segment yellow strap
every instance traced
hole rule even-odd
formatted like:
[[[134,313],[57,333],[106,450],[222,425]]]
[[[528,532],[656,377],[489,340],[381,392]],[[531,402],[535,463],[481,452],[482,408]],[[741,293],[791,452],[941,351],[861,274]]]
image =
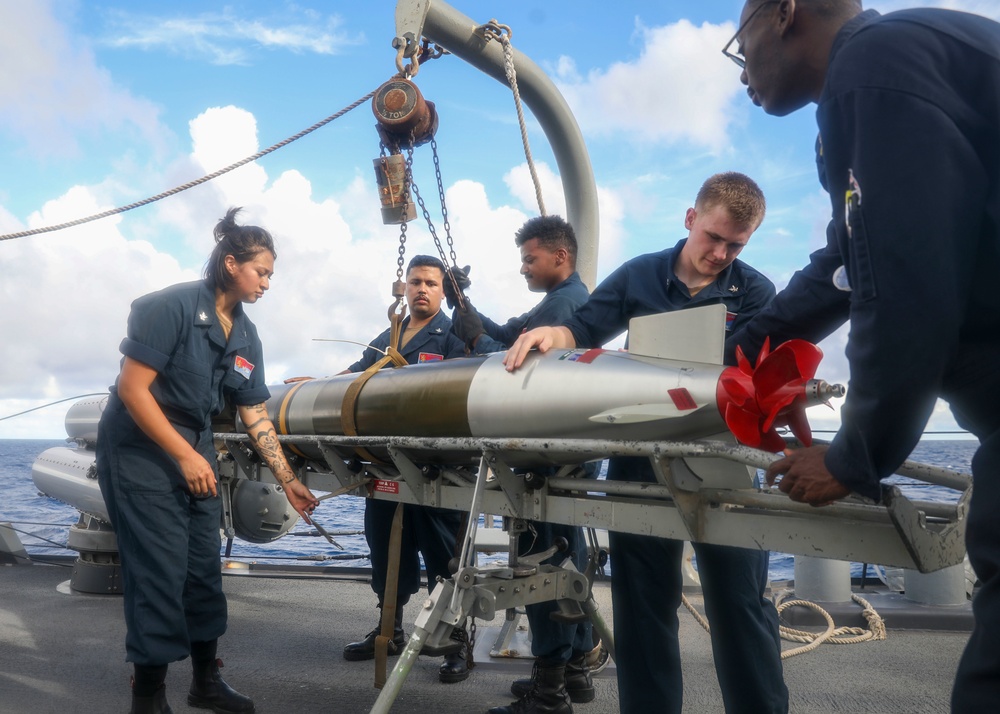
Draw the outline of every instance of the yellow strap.
[[[358,436],[356,416],[357,400],[364,386],[370,378],[390,362],[397,366],[403,366],[407,364],[406,360],[394,345],[398,344],[401,321],[398,315],[391,316],[390,345],[386,351],[386,355],[365,370],[350,384],[343,397],[341,409],[341,418],[344,435],[349,436]],[[363,459],[375,463],[383,463],[383,461],[375,457],[363,447],[354,447],[355,452]]]
[[[388,647],[394,635],[395,617],[397,602],[400,557],[403,520],[403,502],[398,502],[391,527],[385,588],[383,596],[380,633],[375,639],[375,671],[374,684],[375,688],[381,689],[387,681],[387,665]]]

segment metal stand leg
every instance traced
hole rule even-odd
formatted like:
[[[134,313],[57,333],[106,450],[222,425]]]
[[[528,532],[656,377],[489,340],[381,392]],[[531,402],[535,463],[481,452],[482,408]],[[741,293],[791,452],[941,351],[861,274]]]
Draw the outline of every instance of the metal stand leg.
[[[458,598],[458,611],[453,610],[445,605],[456,591],[451,581],[444,581],[438,583],[431,595],[424,601],[421,612],[417,616],[413,630],[403,651],[381,690],[371,710],[371,714],[388,714],[391,707],[425,644],[429,640],[433,640],[432,644],[437,644],[448,639],[455,624],[464,621],[467,612],[462,596]]]
[[[403,651],[381,690],[379,695],[371,710],[371,714],[388,714],[405,681],[418,657],[427,635],[427,630],[418,627],[413,630]]]

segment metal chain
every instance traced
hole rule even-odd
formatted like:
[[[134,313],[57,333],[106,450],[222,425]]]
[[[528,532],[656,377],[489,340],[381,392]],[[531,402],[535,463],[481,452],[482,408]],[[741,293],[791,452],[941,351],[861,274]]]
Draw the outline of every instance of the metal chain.
[[[149,204],[199,185],[256,160],[316,130],[342,116],[373,97],[378,90],[373,91],[332,115],[308,128],[268,148],[217,171],[159,194],[128,205],[64,223],[0,236],[0,241],[57,231],[125,212]]]
[[[409,205],[409,189],[412,184],[412,176],[413,146],[412,141],[407,153],[406,167],[404,173],[404,183],[402,193],[402,221],[400,227],[400,233],[397,262],[397,272],[396,270],[397,281],[402,281],[404,272],[405,248],[407,233],[408,223],[406,219],[406,215]]]
[[[447,265],[447,257],[428,210],[417,185],[412,176],[412,169],[409,164],[407,167],[407,176],[409,181],[409,185],[412,189],[418,205],[427,224],[428,228],[442,261]],[[452,242],[449,235],[447,239],[450,247]],[[452,256],[454,256],[454,251],[452,247]]]
[[[453,239],[450,232],[450,224],[448,216],[448,210],[446,205],[444,188],[436,142],[433,136],[430,142],[432,150],[433,160],[442,213],[443,223],[446,239],[449,249],[449,254],[452,265],[457,265],[457,257],[454,248]],[[443,260],[447,266],[448,261]]]

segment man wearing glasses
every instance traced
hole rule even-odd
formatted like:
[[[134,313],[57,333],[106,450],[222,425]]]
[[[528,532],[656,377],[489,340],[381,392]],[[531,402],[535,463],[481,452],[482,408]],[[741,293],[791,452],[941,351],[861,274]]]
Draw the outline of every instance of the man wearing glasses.
[[[979,16],[943,10],[917,9],[890,13],[864,12],[856,0],[749,0],[744,7],[738,32],[723,50],[740,68],[751,102],[780,117],[815,101],[820,135],[817,148],[821,180],[834,206],[826,244],[771,303],[726,344],[731,349],[739,343],[752,359],[767,335],[773,345],[796,336],[818,342],[849,319],[852,326],[847,347],[851,373],[841,429],[830,445],[799,450],[770,466],[768,481],[783,473],[779,487],[794,500],[822,506],[853,492],[879,500],[881,479],[893,473],[917,443],[938,396],[948,400],[958,423],[982,441],[972,463],[976,491],[967,516],[966,547],[980,583],[973,600],[975,627],[959,665],[951,701],[953,712],[1000,711],[1000,483],[1000,302],[995,285],[1000,258],[1000,25]]]

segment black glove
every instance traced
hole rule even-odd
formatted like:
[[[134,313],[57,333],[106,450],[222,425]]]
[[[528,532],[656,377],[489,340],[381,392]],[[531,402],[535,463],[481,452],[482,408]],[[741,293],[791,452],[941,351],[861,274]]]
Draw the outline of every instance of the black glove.
[[[472,266],[461,268],[457,267],[448,268],[443,282],[444,292],[448,307],[454,310],[459,303],[453,282],[449,275],[454,276],[454,282],[457,283],[459,290],[463,292],[470,287],[471,281],[468,276]]]
[[[458,308],[454,310],[452,318],[454,332],[465,344],[467,349],[471,351],[478,337],[486,332],[485,331],[482,321],[477,311],[466,298],[464,308]]]

